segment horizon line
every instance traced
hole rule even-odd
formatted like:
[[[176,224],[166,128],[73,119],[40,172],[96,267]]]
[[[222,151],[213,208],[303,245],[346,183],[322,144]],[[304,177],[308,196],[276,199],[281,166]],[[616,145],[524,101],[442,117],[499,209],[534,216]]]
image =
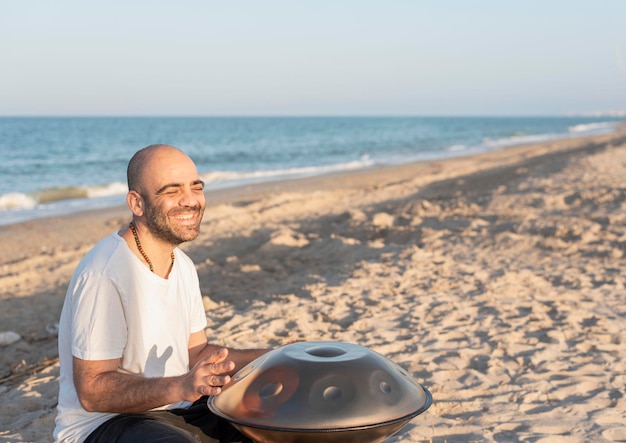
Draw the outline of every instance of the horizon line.
[[[260,114],[141,114],[0,114],[0,118],[260,118],[375,118],[532,118],[569,117],[573,118],[580,117],[594,118],[609,117],[615,118],[626,117],[626,111],[599,111],[597,112],[574,112],[547,114],[536,113],[520,114],[399,114],[270,114],[266,115]]]

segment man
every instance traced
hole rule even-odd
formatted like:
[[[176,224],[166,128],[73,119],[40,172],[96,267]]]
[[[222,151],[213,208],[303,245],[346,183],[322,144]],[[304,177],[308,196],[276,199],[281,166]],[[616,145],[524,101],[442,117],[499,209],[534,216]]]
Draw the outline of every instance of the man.
[[[208,344],[204,330],[206,322],[197,273],[191,259],[176,246],[197,237],[205,206],[203,186],[193,161],[181,151],[169,145],[151,145],[137,152],[129,162],[127,174],[129,190],[126,200],[132,214],[132,221],[128,227],[100,241],[80,262],[70,282],[60,320],[59,351],[61,367],[59,401],[54,436],[56,441],[86,442],[187,441],[244,441],[243,437],[226,422],[213,415],[206,406],[206,396],[218,394],[234,372],[267,351],[262,349],[234,350]]]

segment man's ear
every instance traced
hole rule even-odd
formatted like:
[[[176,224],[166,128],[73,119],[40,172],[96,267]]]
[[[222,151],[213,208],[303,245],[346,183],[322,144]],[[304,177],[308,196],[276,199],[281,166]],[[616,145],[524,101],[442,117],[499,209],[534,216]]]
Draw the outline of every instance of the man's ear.
[[[132,190],[128,192],[126,198],[127,204],[133,214],[140,217],[144,215],[144,198],[136,191]]]

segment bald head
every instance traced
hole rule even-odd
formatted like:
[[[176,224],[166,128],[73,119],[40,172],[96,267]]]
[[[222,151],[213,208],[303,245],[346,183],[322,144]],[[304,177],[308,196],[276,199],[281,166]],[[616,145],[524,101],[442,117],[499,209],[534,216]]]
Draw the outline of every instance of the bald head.
[[[143,175],[151,161],[153,160],[156,154],[165,151],[177,151],[183,154],[178,148],[164,144],[152,144],[136,152],[129,162],[127,170],[127,175],[128,189],[131,190],[139,191],[142,183]]]
[[[152,240],[160,240],[172,246],[194,239],[198,234],[205,206],[205,197],[203,191],[203,182],[200,178],[195,164],[191,158],[179,149],[169,145],[158,144],[148,146],[138,151],[129,161],[127,173],[128,186],[127,203],[133,214],[133,221],[139,229],[146,228],[152,235]]]

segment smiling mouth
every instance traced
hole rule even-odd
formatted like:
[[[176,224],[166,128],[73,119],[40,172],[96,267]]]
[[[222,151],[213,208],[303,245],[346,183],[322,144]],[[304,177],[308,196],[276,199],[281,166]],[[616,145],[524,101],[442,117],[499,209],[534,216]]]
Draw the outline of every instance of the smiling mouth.
[[[182,220],[182,221],[195,219],[196,218],[196,214],[187,214],[185,215],[179,215],[175,217],[178,220]]]
[[[176,214],[172,214],[172,218],[177,221],[182,222],[193,222],[197,221],[199,215],[198,211],[193,211],[195,212],[189,212]]]

